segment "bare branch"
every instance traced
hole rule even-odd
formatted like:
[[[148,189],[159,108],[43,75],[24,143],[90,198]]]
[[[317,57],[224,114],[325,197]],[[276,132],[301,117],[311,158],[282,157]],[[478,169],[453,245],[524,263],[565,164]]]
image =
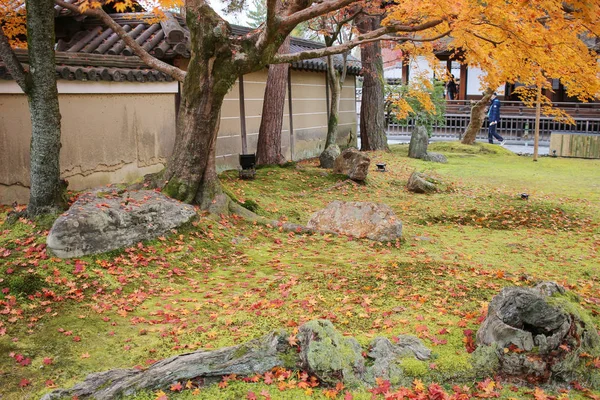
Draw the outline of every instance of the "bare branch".
[[[80,10],[78,6],[66,2],[62,0],[55,0],[55,4],[59,5],[77,14],[92,16],[99,18],[110,28],[119,35],[119,36],[133,51],[148,66],[171,76],[179,82],[183,82],[186,76],[186,72],[176,67],[159,60],[151,55],[145,50],[132,38],[128,35],[126,31],[109,16],[105,11],[100,8],[89,8],[82,12]]]
[[[311,6],[296,12],[286,17],[281,19],[281,27],[290,30],[294,27],[303,22],[319,16],[324,15],[332,11],[338,10],[356,1],[354,0],[326,0],[322,2]]]
[[[470,30],[466,30],[466,32],[470,33],[477,38],[490,43],[494,45],[494,47],[495,47],[503,43],[506,40],[500,41],[496,41],[485,37],[475,32]]]
[[[435,27],[444,21],[440,19],[436,19],[419,25],[413,26],[394,24],[377,29],[363,35],[359,35],[356,39],[340,45],[299,52],[296,53],[276,55],[271,63],[288,63],[301,60],[324,57],[324,56],[342,53],[351,49],[361,44],[382,40],[383,37],[385,40],[408,41],[431,41],[436,40],[449,34],[450,30],[435,38],[430,38],[422,39],[407,37],[399,37],[383,36],[389,33],[398,32],[415,32],[424,30]]]
[[[16,82],[21,88],[26,95],[29,91],[30,87],[29,82],[29,74],[24,69],[10,45],[6,36],[3,31],[2,27],[0,25],[0,57],[3,61],[11,75]]]

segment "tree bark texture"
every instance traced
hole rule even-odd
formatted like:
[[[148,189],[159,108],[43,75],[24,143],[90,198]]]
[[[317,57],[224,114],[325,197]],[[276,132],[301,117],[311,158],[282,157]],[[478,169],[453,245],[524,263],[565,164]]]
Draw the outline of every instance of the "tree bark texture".
[[[61,144],[60,139],[61,116],[60,115],[55,73],[54,36],[54,2],[50,0],[28,0],[26,4],[28,45],[31,82],[28,98],[32,124],[32,136],[30,152],[30,198],[27,210],[29,217],[61,209],[64,204],[62,194],[63,188],[60,181],[60,174],[59,157]]]
[[[326,139],[325,149],[332,145],[337,145],[339,113],[339,107],[341,91],[341,72],[336,70],[334,63],[333,56],[329,55],[327,58],[327,70],[328,82],[331,94],[329,115],[327,136]]]
[[[377,41],[361,45],[361,59],[363,70],[363,82],[361,106],[360,121],[361,151],[372,150],[389,150],[385,128],[384,101],[384,88],[383,65],[380,42]],[[380,27],[381,17],[377,16],[370,16],[362,14],[357,17],[357,27],[360,33],[364,34]]]
[[[269,68],[263,103],[262,115],[258,138],[257,149],[257,165],[263,165],[284,164],[285,158],[281,152],[281,143],[282,127],[288,76],[289,64],[271,64]],[[288,53],[290,48],[290,38],[288,37],[280,47],[278,53],[283,54]]]
[[[486,89],[484,92],[482,99],[481,99],[472,106],[471,111],[471,115],[470,119],[469,124],[466,129],[461,143],[471,145],[475,143],[477,133],[478,133],[482,125],[485,118],[485,112],[486,106],[489,102],[493,93],[492,89]]]
[[[210,351],[198,351],[179,355],[165,359],[154,364],[145,370],[129,369],[116,369],[88,375],[84,381],[69,389],[59,389],[45,395],[42,400],[73,398],[103,400],[109,400],[132,394],[144,389],[154,389],[165,388],[176,382],[184,382],[191,380],[196,384],[201,385],[218,382],[223,376],[234,374],[242,376],[248,376],[256,374],[262,374],[277,366],[283,366],[282,354],[289,350],[288,335],[283,331],[271,333],[260,338],[241,345]]]
[[[224,97],[235,81],[239,73],[233,63],[232,52],[228,38],[230,27],[203,1],[189,1],[186,14],[191,36],[191,57],[187,73],[183,84],[180,108],[177,121],[174,150],[163,176],[165,192],[170,196],[185,202],[199,204],[202,209],[210,209],[214,200],[223,193],[216,171],[215,157],[217,136],[219,128],[220,112]]]

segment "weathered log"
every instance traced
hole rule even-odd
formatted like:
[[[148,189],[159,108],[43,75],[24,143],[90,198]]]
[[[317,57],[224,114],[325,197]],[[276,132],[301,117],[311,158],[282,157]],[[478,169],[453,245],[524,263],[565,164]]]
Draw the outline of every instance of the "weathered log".
[[[136,38],[136,42],[141,45],[142,44],[153,34],[160,28],[160,24],[154,24],[151,26],[143,32],[140,36]],[[123,50],[122,54],[126,56],[130,56],[134,54],[133,50],[128,46]]]
[[[91,41],[98,36],[102,29],[100,26],[93,29],[81,39],[68,49],[67,52],[77,52],[83,48]]]
[[[124,41],[120,39],[107,53],[111,55],[117,55],[121,53],[125,47],[126,45]],[[134,39],[144,31],[146,27],[146,26],[142,24],[140,25],[139,25],[135,28],[129,34],[130,37]]]
[[[105,30],[102,34],[95,39],[93,40],[87,45],[83,48],[81,52],[88,53],[90,53],[94,51],[99,45],[113,34],[113,32],[110,28]]]
[[[106,42],[101,45],[95,50],[94,49],[93,53],[98,54],[103,54],[109,49],[118,41],[121,39],[117,33],[113,33],[106,41]],[[124,25],[123,28],[125,32],[129,32],[131,30],[131,26],[129,25]]]
[[[285,365],[280,357],[290,349],[287,339],[288,335],[285,331],[275,331],[263,337],[238,346],[229,347],[213,351],[198,351],[179,355],[157,362],[144,371],[133,369],[118,369],[88,375],[84,381],[69,389],[59,389],[45,395],[42,400],[60,399],[65,397],[92,398],[97,400],[112,399],[125,395],[130,395],[140,390],[164,388],[176,382],[191,380],[200,383],[210,383],[218,381],[223,376],[234,374],[244,376],[264,373],[275,367]]]
[[[199,386],[218,382],[224,376],[230,375],[247,376],[264,373],[276,367],[284,367],[295,370],[303,370],[316,377],[326,384],[335,384],[341,380],[351,387],[375,385],[377,377],[384,376],[396,381],[407,377],[396,365],[406,358],[428,359],[431,353],[417,337],[398,335],[396,344],[383,337],[376,337],[368,347],[371,351],[369,356],[373,364],[367,365],[360,344],[353,338],[345,338],[328,320],[312,320],[301,326],[298,334],[299,348],[292,348],[288,341],[289,335],[283,330],[275,331],[244,344],[212,351],[201,350],[176,356],[157,362],[145,370],[127,369],[118,369],[88,375],[84,381],[69,389],[59,389],[45,395],[41,400],[50,400],[66,398],[93,399],[100,400],[118,398],[143,390],[163,389],[177,382],[191,381]]]
[[[166,19],[165,19],[160,23],[165,33],[167,43],[172,44],[176,44],[184,41],[185,37],[185,33],[183,29],[171,12],[165,12]]]
[[[600,388],[600,373],[590,368],[582,354],[600,354],[600,337],[587,312],[579,304],[580,300],[571,293],[566,293],[565,289],[553,282],[542,282],[533,288],[515,287],[505,288],[493,298],[488,307],[488,313],[476,335],[476,342],[478,346],[473,355],[476,367],[483,367],[488,375],[498,374],[509,377],[514,381],[539,382],[565,386],[573,381],[577,381],[596,390]]]

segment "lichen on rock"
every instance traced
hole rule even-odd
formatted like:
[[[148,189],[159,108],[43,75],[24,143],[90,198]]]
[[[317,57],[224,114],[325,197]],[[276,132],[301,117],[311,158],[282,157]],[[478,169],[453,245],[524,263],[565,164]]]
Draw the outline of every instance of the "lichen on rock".
[[[478,347],[473,356],[474,363],[482,366],[486,364],[489,375],[497,373],[518,380],[529,382],[563,385],[575,380],[595,388],[600,388],[600,372],[586,367],[586,356],[596,357],[600,355],[600,338],[591,319],[581,307],[575,294],[566,292],[563,288],[552,282],[542,282],[534,288],[511,287],[503,289],[490,303],[487,316],[477,334]]]
[[[313,320],[302,325],[299,329],[298,337],[300,346],[300,357],[302,368],[313,373],[324,383],[331,384],[342,381],[351,388],[359,386],[365,369],[361,346],[354,338],[346,338],[336,330],[331,322],[326,320]]]

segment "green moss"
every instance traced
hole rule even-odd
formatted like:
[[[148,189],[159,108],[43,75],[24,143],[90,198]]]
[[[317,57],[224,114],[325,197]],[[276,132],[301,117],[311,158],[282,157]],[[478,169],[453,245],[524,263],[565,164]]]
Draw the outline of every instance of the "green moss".
[[[425,361],[423,361],[414,358],[405,358],[401,360],[400,365],[402,369],[404,374],[411,377],[421,377],[426,376],[429,370],[428,365]]]
[[[45,286],[45,282],[43,278],[36,274],[32,273],[28,273],[21,275],[8,275],[4,283],[10,290],[10,295],[28,295],[33,294],[41,290]],[[2,297],[1,293],[0,297]]]
[[[483,379],[489,377],[493,377],[498,372],[500,367],[499,360],[497,353],[498,350],[496,346],[487,346],[481,345],[471,354],[473,370],[478,378]]]
[[[280,357],[284,367],[288,369],[297,369],[300,359],[297,351],[294,347],[286,352],[281,354]]]
[[[358,387],[360,383],[355,374],[354,371],[362,360],[361,350],[358,343],[348,338],[343,337],[333,326],[330,321],[320,320],[314,320],[306,323],[304,326],[309,332],[313,332],[318,339],[310,342],[307,352],[307,359],[309,364],[313,370],[317,371],[319,377],[326,383],[333,384],[343,379],[346,384],[353,387]]]

